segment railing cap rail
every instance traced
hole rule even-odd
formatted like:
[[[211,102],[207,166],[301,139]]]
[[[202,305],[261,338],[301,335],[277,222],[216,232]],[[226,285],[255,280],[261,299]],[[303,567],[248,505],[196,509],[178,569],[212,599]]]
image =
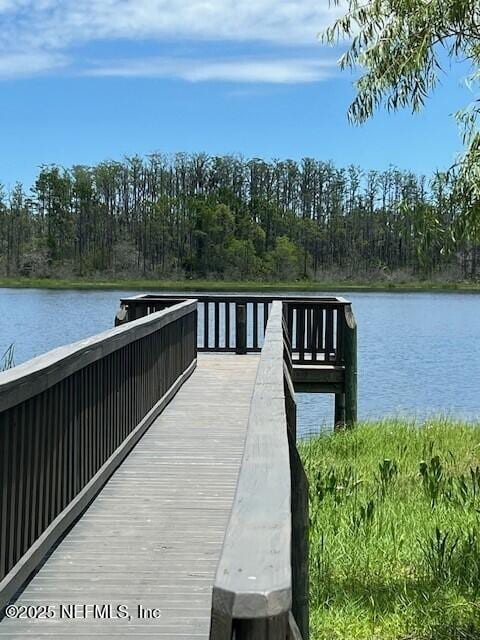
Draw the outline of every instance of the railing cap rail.
[[[215,579],[212,604],[215,611],[233,618],[264,618],[288,612],[292,603],[291,566],[291,494],[288,439],[283,380],[283,351],[282,302],[274,301],[268,322],[263,350],[260,359],[250,410],[244,452],[231,514]]]
[[[201,302],[205,300],[212,301],[251,302],[249,303],[257,302],[261,303],[266,302],[272,302],[275,300],[288,302],[311,303],[321,303],[338,306],[351,305],[350,301],[342,297],[336,296],[320,296],[313,294],[298,295],[292,294],[256,293],[249,294],[245,292],[238,293],[218,292],[211,293],[193,292],[190,294],[187,292],[162,292],[153,294],[143,294],[135,296],[122,298],[120,300],[122,304],[130,302],[137,303],[146,303],[167,300],[194,298]]]
[[[196,308],[197,300],[189,300],[163,310],[117,327],[80,341],[54,349],[17,366],[0,374],[0,413],[40,393],[79,370],[121,348],[152,333],[191,312]]]

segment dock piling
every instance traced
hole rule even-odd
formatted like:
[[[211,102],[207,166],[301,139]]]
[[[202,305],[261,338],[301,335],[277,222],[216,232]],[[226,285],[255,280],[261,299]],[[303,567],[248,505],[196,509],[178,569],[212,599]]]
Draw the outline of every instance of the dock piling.
[[[357,324],[350,304],[344,307],[343,322],[344,365],[345,367],[345,381],[344,385],[345,393],[345,423],[347,427],[351,427],[355,425],[357,421]]]

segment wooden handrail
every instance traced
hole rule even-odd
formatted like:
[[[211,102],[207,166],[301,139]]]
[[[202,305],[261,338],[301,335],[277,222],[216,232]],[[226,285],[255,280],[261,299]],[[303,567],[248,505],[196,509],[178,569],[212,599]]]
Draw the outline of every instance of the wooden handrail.
[[[0,375],[0,610],[39,564],[45,554],[82,512],[194,369],[196,362],[196,301],[188,301],[85,340],[49,352]]]
[[[339,320],[343,317],[344,309],[351,304],[342,297],[312,297],[287,295],[275,298],[267,294],[195,294],[199,307],[199,351],[244,353],[261,351],[269,310],[274,299],[281,299],[286,305],[286,319],[292,351],[296,364],[319,365],[327,364],[340,366],[343,356]],[[117,322],[127,322],[161,309],[189,296],[184,294],[176,298],[169,294],[153,294],[121,299],[121,307],[117,315]]]
[[[245,640],[249,638],[287,638],[290,633],[290,619],[294,597],[292,590],[292,491],[288,418],[286,405],[285,378],[288,373],[288,366],[284,366],[284,351],[285,347],[281,301],[274,301],[271,308],[251,402],[244,452],[235,497],[213,588],[211,640]]]
[[[150,335],[178,319],[196,310],[196,299],[178,303],[174,306],[106,331],[75,343],[59,347],[8,370],[0,373],[0,412],[31,398],[78,371],[137,340]]]

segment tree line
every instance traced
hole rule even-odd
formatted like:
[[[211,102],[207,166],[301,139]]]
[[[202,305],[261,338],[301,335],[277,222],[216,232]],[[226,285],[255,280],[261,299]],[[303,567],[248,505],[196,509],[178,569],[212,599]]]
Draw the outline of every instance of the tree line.
[[[405,274],[417,278],[448,275],[457,278],[477,278],[480,239],[465,222],[464,210],[455,185],[455,177],[439,173],[430,178],[392,167],[382,171],[364,171],[355,165],[340,169],[332,163],[313,159],[268,161],[238,157],[180,153],[169,157],[158,154],[65,169],[58,166],[41,166],[33,187],[28,191],[19,183],[8,192],[0,187],[0,272],[5,276],[66,277],[108,276],[115,277],[209,277],[237,279],[289,279],[335,277],[360,278]]]

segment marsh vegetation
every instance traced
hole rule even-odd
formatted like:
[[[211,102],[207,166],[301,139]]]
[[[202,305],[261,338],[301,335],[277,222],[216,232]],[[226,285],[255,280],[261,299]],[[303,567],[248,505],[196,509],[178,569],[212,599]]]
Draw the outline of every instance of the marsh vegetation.
[[[390,420],[360,425],[356,430],[304,440],[300,447],[310,484],[310,579],[311,637],[315,640],[407,640],[471,640],[480,638],[480,427],[441,420],[432,420],[419,424]]]

